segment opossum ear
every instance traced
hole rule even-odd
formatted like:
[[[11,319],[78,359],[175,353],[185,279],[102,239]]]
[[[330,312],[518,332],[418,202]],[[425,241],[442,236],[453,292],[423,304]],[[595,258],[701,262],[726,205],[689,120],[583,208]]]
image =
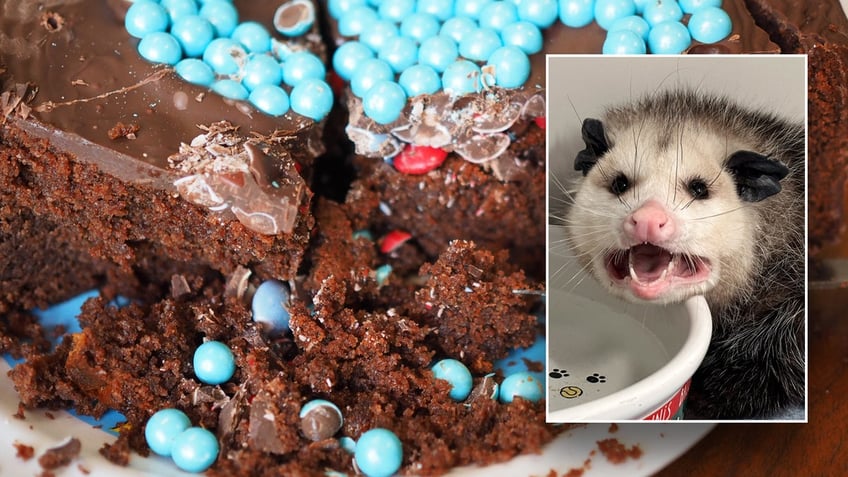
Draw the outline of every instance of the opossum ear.
[[[787,176],[789,170],[784,164],[760,154],[750,151],[737,151],[727,159],[726,166],[735,179],[738,194],[744,201],[756,202],[778,193],[781,189],[780,180]]]
[[[604,132],[603,124],[597,119],[588,118],[583,121],[582,128],[582,137],[587,147],[578,153],[575,159],[574,168],[576,170],[582,171],[584,177],[598,160],[609,148]]]

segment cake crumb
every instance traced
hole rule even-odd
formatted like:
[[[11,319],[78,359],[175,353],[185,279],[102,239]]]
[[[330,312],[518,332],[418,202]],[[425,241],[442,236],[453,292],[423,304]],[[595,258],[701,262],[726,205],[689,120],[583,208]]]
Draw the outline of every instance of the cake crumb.
[[[638,445],[634,445],[628,448],[615,438],[609,438],[597,442],[598,448],[610,463],[615,464],[619,464],[624,462],[629,458],[637,459],[641,457],[643,452]]]
[[[81,464],[78,464],[77,467],[80,472],[85,475],[89,475],[91,473],[90,469],[89,469]]]
[[[16,457],[24,461],[28,461],[34,457],[34,448],[31,446],[17,442],[14,442],[13,445],[16,449]]]
[[[38,462],[41,467],[46,470],[50,470],[67,465],[78,456],[81,450],[81,441],[77,438],[73,437],[60,446],[48,449],[38,458]]]
[[[116,125],[111,128],[108,132],[108,136],[111,140],[115,140],[123,137],[131,140],[136,138],[136,134],[140,128],[137,124],[129,124],[127,125],[122,122],[118,122]]]
[[[617,423],[611,423],[609,427],[608,432],[611,434],[615,433],[618,431],[619,427]]]

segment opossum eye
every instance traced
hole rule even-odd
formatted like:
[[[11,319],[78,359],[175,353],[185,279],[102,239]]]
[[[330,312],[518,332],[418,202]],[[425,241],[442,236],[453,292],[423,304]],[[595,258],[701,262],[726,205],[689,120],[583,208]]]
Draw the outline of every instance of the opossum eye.
[[[709,195],[709,189],[707,184],[704,180],[699,178],[696,178],[689,181],[687,185],[687,188],[689,192],[694,199],[699,200],[707,199]]]
[[[621,195],[629,189],[631,185],[628,178],[622,173],[620,173],[611,181],[609,190],[617,196]]]

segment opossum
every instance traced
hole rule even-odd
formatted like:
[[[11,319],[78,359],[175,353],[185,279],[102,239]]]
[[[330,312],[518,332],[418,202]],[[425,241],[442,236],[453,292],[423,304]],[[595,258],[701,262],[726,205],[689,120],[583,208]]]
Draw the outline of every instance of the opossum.
[[[602,119],[583,119],[582,132],[585,148],[575,155],[574,168],[582,173],[565,214],[566,239],[579,260],[611,293],[629,300],[667,304],[701,294],[707,299],[714,322],[713,337],[705,360],[693,378],[686,417],[708,419],[768,419],[785,415],[787,409],[803,409],[805,393],[804,216],[805,131],[803,125],[760,110],[747,108],[723,97],[685,89],[672,89],[608,110]]]

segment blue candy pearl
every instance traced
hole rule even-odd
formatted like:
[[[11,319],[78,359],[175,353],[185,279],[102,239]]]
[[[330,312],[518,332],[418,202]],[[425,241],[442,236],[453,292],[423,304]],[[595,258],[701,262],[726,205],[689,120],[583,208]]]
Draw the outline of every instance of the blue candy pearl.
[[[372,8],[365,6],[353,7],[349,12],[347,12],[339,19],[337,28],[340,34],[346,36],[357,36],[372,26],[378,19],[378,15]]]
[[[422,13],[418,12],[410,15],[403,19],[400,28],[400,33],[405,36],[413,39],[420,43],[429,38],[437,35],[441,27],[439,20],[435,16],[428,13]]]
[[[440,35],[446,36],[452,39],[458,44],[462,41],[465,36],[477,28],[477,23],[472,19],[465,17],[454,17],[444,22],[440,31]]]
[[[632,0],[597,0],[594,9],[595,20],[601,28],[608,30],[613,23],[620,18],[633,15],[635,14],[635,5]]]
[[[499,400],[503,403],[511,403],[517,396],[528,400],[535,403],[544,397],[544,380],[539,378],[536,373],[528,372],[517,372],[506,377],[499,387]]]
[[[520,48],[513,46],[504,46],[494,51],[489,57],[488,64],[494,66],[495,70],[495,84],[505,88],[515,88],[524,84],[529,77],[531,67],[529,57]]]
[[[274,25],[277,31],[288,37],[296,37],[306,34],[315,24],[315,6],[311,0],[293,0],[295,1],[285,2],[277,8],[274,17]],[[287,15],[286,10],[293,8],[299,8],[306,12],[300,15],[296,23],[289,25],[284,25],[277,18]]]
[[[693,39],[702,43],[714,43],[720,41],[728,36],[732,30],[732,22],[730,17],[723,9],[715,7],[705,7],[696,11],[691,16],[688,23],[688,28]]]
[[[379,50],[378,57],[390,64],[395,72],[399,73],[416,63],[418,55],[418,47],[415,41],[410,38],[399,36],[388,40],[385,46]]]
[[[432,67],[437,72],[442,73],[451,64],[456,60],[459,54],[457,44],[450,38],[442,35],[426,39],[420,46],[419,50],[418,63]]]
[[[343,423],[343,417],[340,409],[333,403],[329,401],[321,399],[315,399],[308,402],[302,406],[298,416],[302,418],[306,416],[308,412],[316,408],[321,407],[328,407],[338,414],[339,420]]]
[[[250,94],[248,99],[256,108],[265,113],[272,116],[279,116],[284,114],[289,110],[290,104],[288,96],[284,90],[278,86],[274,85],[262,85],[255,88]]]
[[[329,85],[324,81],[317,79],[305,79],[292,89],[290,95],[291,107],[293,111],[317,121],[322,120],[329,112],[333,104],[333,94]]]
[[[474,61],[487,61],[492,52],[503,45],[498,33],[491,29],[485,28],[479,28],[466,35],[459,44],[459,52],[462,57]]]
[[[240,82],[230,79],[222,79],[214,81],[210,88],[212,91],[226,98],[236,100],[246,100],[249,96],[249,92]]]
[[[378,8],[379,16],[383,19],[399,23],[407,16],[415,12],[415,0],[385,0],[380,3]]]
[[[652,3],[657,1],[659,0],[634,0],[636,11],[639,15],[643,14],[646,6],[650,3]]]
[[[222,75],[229,75],[237,73],[241,65],[236,59],[237,57],[243,59],[247,57],[247,53],[239,43],[229,38],[217,38],[210,42],[203,54],[203,61],[210,65],[215,73]]]
[[[394,433],[386,429],[380,428],[374,428],[362,434],[356,444],[354,455],[357,467],[368,477],[389,477],[396,473],[401,466],[403,455],[402,443]]]
[[[144,0],[133,3],[129,8],[125,16],[125,28],[130,35],[137,38],[142,38],[150,33],[166,31],[170,22],[167,10],[159,4],[149,0]]]
[[[479,66],[472,62],[467,60],[457,60],[446,68],[442,76],[442,82],[443,90],[449,94],[454,95],[460,95],[472,93],[480,90],[480,76],[481,72]]]
[[[203,86],[208,87],[215,81],[215,75],[210,66],[199,59],[193,58],[188,58],[180,61],[175,67],[175,72],[187,82]]]
[[[345,13],[356,6],[362,6],[367,4],[367,0],[328,0],[328,11],[333,18],[337,20]]]
[[[439,361],[431,368],[435,378],[447,381],[451,384],[452,388],[449,395],[454,401],[462,401],[466,399],[472,390],[473,380],[471,373],[465,365],[457,360],[448,358]]]
[[[647,41],[650,28],[650,26],[643,17],[637,15],[633,15],[617,19],[608,30],[610,32],[621,30],[628,30],[632,31],[641,37],[643,41]]]
[[[720,7],[722,3],[722,0],[679,0],[679,5],[685,14],[692,14],[699,9],[705,7]]]
[[[485,6],[494,1],[495,0],[456,0],[455,5],[455,15],[459,17],[467,17],[475,20],[479,19],[481,13]]]
[[[678,22],[664,22],[653,26],[649,34],[648,46],[652,54],[678,54],[685,50],[691,44],[691,38],[687,27]]]
[[[269,32],[264,26],[257,22],[250,21],[239,24],[231,34],[231,38],[244,46],[248,52],[255,53],[264,53],[269,51],[271,47],[271,37]]]
[[[400,76],[398,82],[408,97],[412,97],[423,94],[433,94],[441,89],[441,80],[437,71],[430,66],[422,64],[418,64],[406,69]]]
[[[385,45],[387,41],[400,35],[399,28],[393,23],[386,20],[379,20],[360,34],[359,39],[360,42],[366,45],[376,52],[380,50]]]
[[[377,83],[381,81],[394,79],[394,72],[392,68],[386,61],[376,58],[371,58],[363,62],[353,75],[350,82],[351,89],[354,95],[361,98]]]
[[[251,307],[253,320],[263,325],[269,333],[274,334],[281,333],[289,329],[290,316],[287,306],[290,295],[289,289],[287,285],[277,280],[267,280],[260,284],[257,288],[252,299]]]
[[[565,25],[574,28],[579,28],[590,24],[594,19],[594,6],[595,0],[559,0],[559,17],[561,22]]]
[[[168,13],[171,24],[173,24],[180,19],[187,16],[197,15],[198,9],[196,2],[193,0],[163,0],[159,3],[164,7]]]
[[[481,10],[478,22],[480,27],[487,28],[500,32],[504,27],[519,20],[518,10],[514,4],[502,1],[497,1],[488,4]]]
[[[209,468],[217,459],[219,451],[219,446],[217,438],[213,433],[205,429],[197,427],[190,427],[177,436],[174,443],[171,456],[176,466],[185,471],[196,473],[202,472]]]
[[[138,50],[140,55],[145,59],[154,63],[162,63],[170,65],[176,65],[182,58],[182,51],[179,42],[171,34],[164,32],[153,32],[148,34],[138,43]]]
[[[519,19],[533,24],[539,28],[548,28],[556,21],[558,14],[558,0],[523,0],[518,3],[518,11]]]
[[[378,285],[381,286],[385,284],[389,277],[392,271],[392,266],[388,264],[384,264],[375,269],[375,279]]]
[[[644,19],[653,27],[661,23],[668,22],[679,22],[683,17],[683,11],[676,1],[665,1],[659,0],[657,1],[649,2],[645,7],[643,14]]]
[[[632,54],[646,54],[646,46],[645,41],[639,34],[634,31],[625,29],[609,31],[604,42],[602,49],[603,54],[619,55]]]
[[[243,70],[242,84],[250,91],[261,85],[278,85],[282,82],[283,72],[281,65],[273,57],[266,55],[257,55],[251,57],[244,67]]]
[[[322,61],[311,52],[303,51],[293,53],[285,58],[283,70],[283,80],[287,85],[294,86],[306,79],[324,79],[326,75],[326,70]]]
[[[367,116],[379,124],[388,124],[396,120],[400,115],[406,103],[407,97],[403,89],[399,84],[392,81],[384,80],[376,83],[363,97],[363,110]]]
[[[454,0],[429,0],[427,1],[419,1],[417,4],[417,12],[428,13],[435,15],[439,20],[443,22],[453,17],[454,11]]]
[[[519,21],[505,27],[501,32],[502,41],[504,45],[516,46],[529,55],[541,51],[543,47],[543,36],[540,30],[535,24],[525,21]]]
[[[195,374],[200,381],[207,384],[214,385],[221,384],[228,381],[234,373],[235,369],[235,361],[233,353],[228,346],[223,343],[216,341],[208,341],[199,346],[195,351],[193,358],[193,365]]]
[[[359,64],[368,58],[374,57],[375,53],[369,47],[362,43],[355,41],[349,41],[337,48],[333,56],[332,62],[335,72],[344,80],[349,81]]]
[[[205,18],[213,25],[217,37],[229,37],[232,33],[238,24],[238,13],[235,6],[230,2],[223,0],[207,0],[200,9],[199,14],[201,17]]]
[[[182,17],[175,22],[171,30],[171,34],[178,40],[186,56],[191,57],[200,57],[214,37],[214,30],[212,24],[205,19],[195,15]]]
[[[147,444],[153,452],[159,455],[167,457],[171,455],[172,447],[177,436],[190,427],[191,427],[191,422],[184,412],[177,409],[169,408],[160,410],[153,414],[148,420],[145,427],[145,437]]]

